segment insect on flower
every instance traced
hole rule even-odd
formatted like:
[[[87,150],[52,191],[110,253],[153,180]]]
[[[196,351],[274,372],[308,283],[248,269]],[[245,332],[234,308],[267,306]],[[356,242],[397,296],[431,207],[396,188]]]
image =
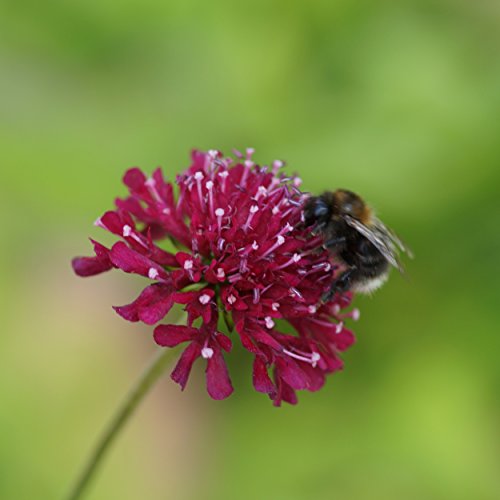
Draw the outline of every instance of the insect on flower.
[[[312,226],[324,236],[324,244],[336,257],[341,264],[343,269],[333,281],[330,290],[326,295],[326,300],[335,293],[350,290],[362,293],[368,293],[372,292],[384,284],[388,277],[391,265],[403,273],[403,267],[398,256],[399,251],[405,252],[412,258],[412,253],[401,241],[394,232],[385,226],[375,215],[373,211],[360,196],[348,190],[339,189],[333,192],[326,192],[318,197],[311,197],[307,200],[304,210],[306,226]]]
[[[182,304],[187,312],[187,325],[158,324],[154,330],[154,339],[159,346],[172,347],[182,343],[187,344],[171,375],[173,380],[185,388],[193,364],[198,357],[206,360],[207,391],[214,400],[228,397],[233,391],[223,353],[229,353],[236,337],[253,357],[253,383],[256,390],[268,394],[276,406],[283,401],[293,404],[297,403],[296,390],[316,391],[324,384],[325,376],[342,368],[340,354],[354,342],[354,335],[345,325],[345,319],[357,319],[359,312],[355,309],[347,310],[353,297],[350,291],[337,293],[323,301],[337,275],[337,263],[325,246],[322,234],[316,234],[304,224],[304,205],[308,197],[299,190],[300,178],[280,173],[283,164],[277,160],[270,167],[256,165],[252,158],[253,150],[249,149],[245,155],[235,151],[235,159],[223,156],[219,151],[192,152],[192,165],[177,178],[177,188],[164,180],[161,170],[157,169],[149,179],[138,167],[128,170],[123,179],[130,192],[129,197],[116,199],[116,210],[106,212],[95,224],[120,238],[110,249],[93,240],[95,256],[74,258],[72,267],[79,276],[91,276],[114,268],[141,275],[149,282],[137,299],[130,304],[113,308],[125,319],[155,325],[163,320],[174,304]],[[167,252],[160,243],[167,238],[175,242],[178,252]]]

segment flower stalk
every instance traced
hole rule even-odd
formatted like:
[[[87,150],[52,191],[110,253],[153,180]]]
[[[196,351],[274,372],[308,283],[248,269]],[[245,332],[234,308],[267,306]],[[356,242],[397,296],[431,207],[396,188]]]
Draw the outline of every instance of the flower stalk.
[[[151,388],[164,372],[175,354],[175,350],[165,349],[159,349],[155,354],[152,360],[124,400],[97,444],[76,483],[68,496],[68,500],[77,500],[81,498],[93,478],[96,474],[106,454],[109,450],[120,432]]]

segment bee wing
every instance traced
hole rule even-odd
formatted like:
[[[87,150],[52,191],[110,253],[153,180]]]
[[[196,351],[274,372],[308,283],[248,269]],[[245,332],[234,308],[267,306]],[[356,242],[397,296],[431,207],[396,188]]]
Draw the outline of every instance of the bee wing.
[[[390,264],[401,272],[405,271],[398,257],[398,251],[396,245],[400,246],[385,226],[377,219],[375,219],[374,224],[369,227],[365,225],[358,220],[348,215],[344,215],[344,219],[348,225],[356,230],[373,244]]]
[[[412,251],[399,237],[394,231],[386,226],[381,220],[376,217],[373,217],[373,222],[375,226],[383,233],[387,235],[392,241],[400,250],[408,255],[408,257],[413,258],[414,256]]]

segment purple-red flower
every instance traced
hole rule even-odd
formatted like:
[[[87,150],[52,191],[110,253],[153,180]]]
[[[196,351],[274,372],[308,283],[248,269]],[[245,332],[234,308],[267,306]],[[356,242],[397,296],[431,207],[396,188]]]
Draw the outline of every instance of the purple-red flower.
[[[283,401],[293,404],[297,403],[296,390],[316,391],[323,386],[327,374],[343,368],[339,353],[354,343],[353,333],[344,326],[344,318],[357,318],[358,311],[342,312],[351,303],[351,293],[338,294],[325,304],[321,298],[329,290],[336,268],[331,255],[323,248],[321,238],[302,224],[305,195],[298,188],[301,179],[280,174],[281,162],[274,162],[272,167],[260,167],[253,162],[251,149],[245,156],[235,152],[237,159],[227,158],[217,151],[194,151],[190,168],[177,178],[178,189],[166,181],[158,168],[149,179],[137,167],[127,171],[123,179],[131,194],[126,199],[116,199],[116,210],[107,212],[95,223],[122,239],[109,249],[93,240],[95,256],[74,258],[72,267],[79,276],[91,276],[114,268],[144,276],[150,283],[131,304],[115,307],[118,314],[130,321],[140,321],[152,325],[161,321],[175,304],[183,304],[187,313],[187,325],[161,324],[154,329],[154,339],[161,346],[170,347],[188,343],[170,377],[184,388],[195,360],[201,357],[206,360],[207,391],[213,399],[224,399],[234,392],[222,352],[231,352],[232,341],[221,329],[236,337],[253,356],[253,383],[256,390],[268,394],[276,406]],[[159,242],[167,238],[183,249],[173,254],[159,246]],[[296,331],[291,334],[287,322]]]

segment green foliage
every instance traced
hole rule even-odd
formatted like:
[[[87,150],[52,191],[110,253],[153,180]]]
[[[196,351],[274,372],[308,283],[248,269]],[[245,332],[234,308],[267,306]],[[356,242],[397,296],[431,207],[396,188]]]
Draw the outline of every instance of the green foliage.
[[[138,375],[152,347],[149,328],[127,324],[114,316],[108,305],[128,302],[141,287],[113,273],[88,281],[77,280],[68,269],[71,256],[90,252],[84,235],[101,235],[91,224],[124,191],[118,184],[124,169],[135,164],[149,171],[161,163],[170,177],[187,165],[190,148],[256,148],[256,160],[265,163],[280,157],[301,174],[307,190],[344,187],[360,192],[415,250],[416,260],[408,263],[408,280],[395,275],[374,297],[356,299],[363,315],[355,326],[359,343],[347,353],[345,372],[333,377],[319,394],[302,394],[298,407],[277,410],[251,388],[249,358],[242,352],[229,362],[237,390],[228,402],[210,402],[204,392],[201,365],[184,394],[167,382],[157,389],[111,455],[88,498],[347,499],[491,499],[500,497],[498,433],[500,378],[498,320],[500,184],[500,97],[500,11],[494,2],[454,0],[270,2],[131,1],[120,2],[6,1],[0,7],[0,218],[2,225],[0,300],[4,325],[0,343],[0,498],[60,498],[117,402]]]

